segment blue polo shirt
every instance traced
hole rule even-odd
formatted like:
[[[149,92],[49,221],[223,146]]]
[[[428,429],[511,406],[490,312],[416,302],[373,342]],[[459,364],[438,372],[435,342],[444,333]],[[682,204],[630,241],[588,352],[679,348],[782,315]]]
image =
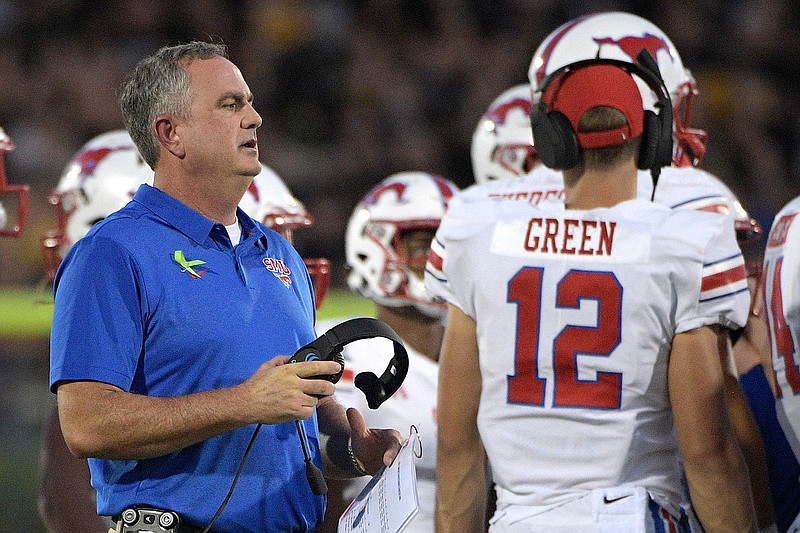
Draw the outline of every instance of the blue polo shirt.
[[[311,279],[299,255],[284,238],[237,210],[243,230],[241,243],[232,247],[226,229],[152,186],[142,185],[128,205],[99,223],[69,251],[55,279],[55,304],[52,330],[50,384],[53,392],[62,380],[91,380],[109,383],[129,392],[160,397],[176,396],[237,385],[251,376],[263,363],[277,355],[289,355],[316,337],[314,329],[315,311]],[[197,526],[206,526],[225,497],[256,426],[246,426],[159,458],[140,460],[90,460],[92,483],[98,493],[98,515],[117,515],[129,505],[140,504],[173,510]],[[309,531],[322,521],[326,498],[313,495],[306,480],[303,454],[294,422],[262,426],[230,500],[213,528],[224,533]],[[304,423],[314,462],[321,467],[316,416]]]

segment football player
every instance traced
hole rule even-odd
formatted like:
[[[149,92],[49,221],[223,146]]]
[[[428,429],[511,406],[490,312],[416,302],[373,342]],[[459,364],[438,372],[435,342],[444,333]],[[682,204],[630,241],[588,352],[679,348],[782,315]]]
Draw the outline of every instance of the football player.
[[[718,349],[720,326],[743,326],[749,303],[741,255],[724,218],[692,210],[674,210],[635,198],[638,166],[656,175],[672,160],[672,109],[654,57],[643,67],[604,56],[599,41],[583,63],[559,59],[531,66],[531,83],[542,98],[532,113],[537,153],[546,166],[564,171],[566,212],[562,202],[501,202],[473,194],[458,195],[443,221],[433,245],[425,281],[431,290],[451,302],[443,350],[439,395],[439,502],[444,531],[468,531],[478,523],[485,445],[499,496],[492,531],[586,531],[593,524],[607,528],[628,525],[635,531],[655,526],[686,530],[681,478],[655,456],[682,451],[697,512],[708,525],[749,529],[753,511],[745,468],[729,430]],[[558,40],[583,18],[558,28],[536,52],[557,59]],[[672,428],[649,416],[671,411],[678,431],[678,446],[672,439]],[[694,274],[677,266],[699,251]],[[727,479],[713,497],[714,476]],[[640,437],[660,445],[656,449],[635,441]],[[695,410],[702,389],[704,414]],[[693,388],[685,387],[683,375],[692,376]],[[635,415],[647,403],[650,415]],[[712,458],[725,468],[707,468]],[[702,360],[703,373],[689,369]],[[675,223],[676,236],[663,232]],[[611,428],[625,419],[632,426]],[[646,374],[646,387],[634,384]],[[640,321],[642,314],[652,313],[652,320]],[[708,443],[726,443],[712,451]]]
[[[800,290],[798,284],[800,268],[800,223],[796,220],[800,209],[800,196],[791,201],[778,212],[771,227],[764,256],[762,290],[764,299],[756,304],[763,305],[763,314],[766,318],[771,356],[770,373],[775,385],[775,398],[765,398],[763,406],[765,418],[778,422],[779,427],[764,437],[769,445],[773,440],[776,448],[783,449],[790,448],[791,452],[775,458],[774,470],[779,471],[781,475],[773,485],[773,496],[780,503],[782,512],[776,515],[780,532],[800,532],[800,497],[798,464],[800,460],[800,368],[797,347],[800,343]]]
[[[445,178],[424,172],[401,172],[387,177],[366,194],[353,211],[348,223],[345,239],[349,289],[375,302],[378,318],[394,329],[403,341],[408,351],[409,370],[401,388],[375,412],[368,408],[363,394],[354,385],[353,378],[363,370],[380,374],[385,363],[374,355],[391,348],[387,339],[368,339],[349,344],[343,351],[345,369],[334,396],[346,407],[358,407],[368,424],[395,427],[404,432],[413,426],[417,429],[423,453],[416,463],[419,512],[404,531],[419,533],[431,533],[434,529],[436,442],[436,394],[438,375],[438,360],[444,326],[442,320],[446,310],[444,302],[433,299],[424,288],[423,275],[431,241],[450,200],[458,190],[456,185]],[[370,479],[358,479],[329,482],[328,509],[323,532],[336,532],[338,519],[344,509]],[[321,334],[335,324],[330,322],[318,324],[317,329]]]
[[[761,237],[761,226],[748,215],[730,189],[717,177],[696,167],[702,162],[708,139],[705,131],[691,127],[692,103],[697,91],[694,78],[684,66],[677,50],[667,36],[657,27],[645,19],[628,13],[614,12],[593,14],[576,19],[564,26],[563,33],[533,59],[532,76],[541,74],[542,65],[589,59],[600,46],[600,56],[626,62],[636,62],[636,55],[643,49],[650,50],[655,57],[672,100],[674,149],[671,166],[661,169],[654,195],[650,172],[639,170],[638,195],[677,209],[693,209],[720,213],[731,217],[735,225],[737,239],[743,251],[752,251]],[[759,377],[763,372],[758,355],[750,348],[751,340],[761,338],[765,329],[759,317],[751,317],[746,327],[733,335],[736,366],[730,365],[726,375],[730,405],[740,442],[746,454],[752,479],[760,526],[767,532],[773,523],[773,512],[770,500],[770,484],[764,458],[764,451],[757,426],[747,402],[756,411],[754,400],[770,392]],[[527,135],[522,126],[502,130],[496,117],[520,117],[522,113],[510,114],[511,101],[521,102],[525,97],[520,88],[512,100],[499,98],[482,118],[473,138],[473,165],[477,182],[487,175],[511,179],[470,190],[465,193],[536,202],[542,198],[558,196],[560,176],[547,175],[540,165],[526,177],[523,173],[509,174],[487,159],[488,150],[476,150],[476,146],[490,146],[493,138],[510,145],[521,144]],[[758,264],[750,260],[747,264],[751,288],[757,284]],[[785,455],[785,449],[766,448],[768,462]],[[506,134],[492,137],[485,132],[496,131]],[[515,105],[521,109],[529,108],[529,102]],[[514,139],[503,141],[512,132],[516,132]],[[742,375],[741,385],[737,380],[737,373]],[[774,469],[770,469],[769,476],[775,477]],[[795,472],[784,468],[780,472]]]

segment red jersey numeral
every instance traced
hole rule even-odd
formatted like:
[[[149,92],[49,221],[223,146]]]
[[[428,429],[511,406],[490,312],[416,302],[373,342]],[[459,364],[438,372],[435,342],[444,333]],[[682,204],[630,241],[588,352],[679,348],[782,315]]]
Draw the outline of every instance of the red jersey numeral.
[[[621,324],[622,287],[611,272],[592,272],[571,270],[559,281],[554,309],[545,309],[546,313],[561,309],[578,309],[584,300],[595,300],[597,304],[597,327],[567,325],[553,340],[553,375],[554,407],[573,407],[619,409],[621,401],[622,374],[610,372],[596,372],[596,379],[579,379],[579,357],[590,356],[608,357],[620,342]],[[546,381],[538,375],[540,324],[542,313],[542,268],[527,267],[519,271],[510,281],[508,301],[517,304],[517,326],[515,374],[508,377],[508,402],[544,406]]]
[[[778,358],[784,358],[786,379],[794,395],[800,393],[800,369],[795,359],[796,353],[793,339],[788,325],[785,320],[781,287],[781,278],[783,258],[778,258],[775,263],[774,276],[772,280],[772,296],[768,303],[772,320],[767,316],[771,336],[774,340]],[[769,268],[768,263],[765,267],[765,271]],[[777,394],[781,395],[780,388]]]

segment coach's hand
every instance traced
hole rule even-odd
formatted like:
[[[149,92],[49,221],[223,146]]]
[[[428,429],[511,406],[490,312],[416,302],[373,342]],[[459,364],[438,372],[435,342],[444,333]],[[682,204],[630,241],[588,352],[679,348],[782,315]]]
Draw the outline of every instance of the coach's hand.
[[[334,361],[315,361],[287,364],[289,356],[277,356],[264,364],[249,378],[238,387],[242,390],[242,407],[249,423],[275,424],[295,420],[311,418],[320,398],[330,396],[335,392],[334,384],[324,379],[308,379],[314,376],[333,374],[340,371],[341,365]]]
[[[367,428],[364,418],[356,408],[348,408],[346,413],[350,429],[350,435],[353,453],[361,468],[370,475],[374,475],[383,466],[389,466],[399,452],[403,438],[399,431],[392,429],[385,429]]]

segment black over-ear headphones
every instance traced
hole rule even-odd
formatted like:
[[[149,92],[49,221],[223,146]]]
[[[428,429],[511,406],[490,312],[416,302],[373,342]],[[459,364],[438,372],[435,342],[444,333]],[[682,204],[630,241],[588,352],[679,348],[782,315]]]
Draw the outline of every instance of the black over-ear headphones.
[[[377,319],[362,317],[348,320],[336,325],[315,340],[299,349],[290,359],[289,363],[317,360],[335,360],[343,366],[338,374],[327,376],[317,376],[316,379],[327,379],[335,384],[340,378],[344,368],[344,362],[341,353],[345,345],[358,340],[377,337],[383,337],[391,340],[394,345],[394,355],[380,378],[370,372],[359,373],[355,378],[354,383],[365,395],[370,409],[376,409],[399,389],[408,372],[408,357],[407,352],[399,337],[390,326]]]
[[[644,110],[644,123],[638,167],[644,170],[650,169],[654,178],[654,186],[661,167],[670,166],[672,159],[672,138],[673,111],[670,96],[662,77],[656,61],[647,50],[642,50],[637,57],[638,64],[616,60],[599,58],[580,61],[564,66],[547,76],[542,82],[538,90],[540,97],[537,104],[531,106],[531,123],[535,147],[540,158],[547,167],[560,170],[572,169],[579,161],[580,149],[576,134],[569,120],[564,114],[554,110],[550,110],[541,97],[551,82],[563,79],[562,75],[574,70],[591,65],[614,65],[640,78],[656,93],[658,113],[648,110]]]
[[[407,352],[399,337],[390,326],[377,319],[362,317],[348,320],[336,325],[315,340],[297,350],[288,363],[318,360],[334,360],[340,363],[342,369],[336,374],[315,376],[310,379],[326,379],[334,383],[338,382],[344,370],[344,362],[342,351],[345,345],[358,340],[377,337],[383,337],[391,340],[394,345],[394,354],[380,378],[370,372],[361,372],[354,378],[354,384],[364,393],[370,409],[376,409],[399,389],[408,372],[408,357]],[[323,474],[311,460],[307,447],[305,431],[300,421],[295,421],[303,452],[306,465],[306,476],[313,493],[319,495],[327,493],[327,485]]]

